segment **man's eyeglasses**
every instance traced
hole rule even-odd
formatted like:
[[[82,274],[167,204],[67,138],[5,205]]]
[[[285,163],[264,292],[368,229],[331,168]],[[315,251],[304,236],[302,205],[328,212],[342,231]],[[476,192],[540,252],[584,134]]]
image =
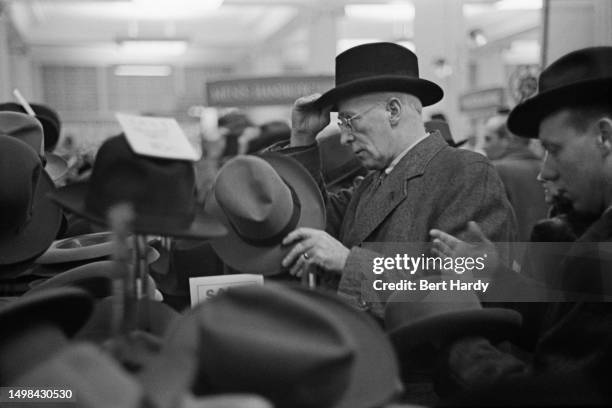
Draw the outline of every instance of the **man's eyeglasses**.
[[[361,112],[351,116],[350,117],[338,116],[338,121],[337,123],[341,131],[351,132],[355,131],[352,124],[352,121],[361,117],[370,111],[379,104],[374,104],[367,109]]]

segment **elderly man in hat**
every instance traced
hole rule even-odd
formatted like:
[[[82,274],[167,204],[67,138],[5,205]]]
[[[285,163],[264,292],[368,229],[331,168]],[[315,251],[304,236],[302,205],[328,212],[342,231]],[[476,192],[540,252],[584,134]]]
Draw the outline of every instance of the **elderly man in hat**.
[[[551,303],[532,360],[526,364],[516,359],[510,364],[511,356],[498,350],[482,338],[467,338],[456,341],[449,348],[448,376],[469,387],[498,380],[516,374],[561,377],[586,380],[592,387],[589,395],[584,395],[583,403],[595,401],[611,403],[610,395],[603,395],[600,380],[609,378],[608,363],[612,354],[612,305],[603,302],[610,299],[610,290],[607,276],[612,268],[609,246],[612,236],[612,101],[612,47],[594,47],[575,51],[560,58],[543,71],[539,80],[539,93],[515,107],[508,118],[508,127],[513,133],[526,137],[539,138],[546,150],[539,177],[556,189],[563,198],[571,203],[573,211],[585,217],[595,216],[599,218],[581,235],[563,259],[561,268],[556,271],[557,287],[562,289],[565,302]],[[488,245],[488,240],[475,224],[471,228],[481,237],[481,245],[468,245],[454,237],[441,231],[432,231],[435,248],[447,256],[461,256],[476,248]],[[548,404],[567,403],[568,391],[560,385],[565,383],[554,377],[556,386],[546,388],[546,383],[532,392]],[[511,383],[505,390],[507,395],[521,387]]]
[[[320,181],[320,167],[315,137],[330,121],[330,111],[337,111],[343,143],[350,145],[356,157],[371,172],[357,188],[336,194],[326,194],[327,231],[299,227],[286,236],[284,244],[293,247],[282,262],[293,274],[301,275],[307,266],[315,265],[339,277],[339,292],[358,306],[371,309],[377,316],[382,314],[381,300],[372,285],[375,279],[385,279],[385,275],[373,275],[372,270],[373,260],[382,255],[363,244],[370,242],[401,243],[427,243],[430,228],[441,228],[463,237],[468,220],[478,220],[496,241],[505,242],[512,240],[515,232],[514,217],[500,180],[488,160],[480,155],[450,147],[439,133],[427,134],[422,119],[422,108],[442,100],[443,90],[437,85],[419,77],[417,58],[410,50],[393,43],[372,43],[354,47],[336,57],[336,87],[321,96],[313,95],[297,99],[292,114],[292,133],[289,147],[283,150],[298,160]],[[396,250],[386,250],[394,257]],[[421,256],[420,251],[409,256]]]

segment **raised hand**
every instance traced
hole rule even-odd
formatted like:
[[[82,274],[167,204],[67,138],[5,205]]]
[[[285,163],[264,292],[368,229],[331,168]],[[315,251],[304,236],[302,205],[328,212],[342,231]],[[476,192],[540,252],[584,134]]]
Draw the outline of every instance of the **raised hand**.
[[[321,95],[319,94],[314,94],[309,96],[301,97],[295,101],[292,111],[292,123],[291,146],[302,146],[314,144],[316,135],[330,123],[330,113],[331,107],[321,109],[313,104]]]

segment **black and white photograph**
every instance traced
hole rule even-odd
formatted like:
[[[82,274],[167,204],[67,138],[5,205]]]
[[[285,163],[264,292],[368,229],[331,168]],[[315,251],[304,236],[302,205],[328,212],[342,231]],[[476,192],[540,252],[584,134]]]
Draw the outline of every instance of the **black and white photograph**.
[[[612,0],[0,0],[0,408],[378,408],[612,406]]]

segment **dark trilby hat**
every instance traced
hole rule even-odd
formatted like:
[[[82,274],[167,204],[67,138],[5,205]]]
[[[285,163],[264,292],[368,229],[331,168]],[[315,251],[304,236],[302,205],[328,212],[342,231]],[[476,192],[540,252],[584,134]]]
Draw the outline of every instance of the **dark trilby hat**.
[[[61,130],[61,123],[57,113],[46,105],[34,103],[29,103],[36,116],[43,128],[44,136],[44,141],[45,151],[53,151],[58,142]],[[19,104],[14,102],[7,102],[5,103],[0,103],[0,111],[10,111],[14,112],[27,113],[23,107]]]
[[[381,42],[360,45],[347,50],[336,56],[335,87],[322,95],[315,103],[321,107],[332,106],[332,110],[337,110],[336,104],[343,99],[352,96],[375,92],[402,92],[414,95],[419,98],[423,106],[428,106],[436,103],[443,98],[443,90],[433,82],[420,78],[417,57],[412,51],[400,45],[393,43]]]
[[[11,136],[0,135],[0,265],[10,265],[29,260],[43,253],[54,240],[61,224],[61,210],[47,198],[46,194],[54,190],[53,184],[46,172],[42,171],[42,165],[38,153],[27,144]]]
[[[392,347],[377,323],[365,314],[354,309],[334,295],[283,285],[268,284],[234,288],[212,299],[202,303],[182,317],[168,334],[161,354],[158,359],[146,368],[141,378],[151,400],[161,407],[174,406],[171,401],[189,389],[197,396],[206,393],[252,393],[264,396],[278,408],[365,408],[383,406],[400,391],[398,371]]]
[[[513,133],[524,137],[537,138],[541,121],[551,114],[565,107],[578,106],[588,104],[603,103],[612,104],[612,47],[593,47],[581,49],[565,55],[554,62],[548,67],[542,71],[538,81],[538,93],[534,96],[517,105],[511,112],[508,119],[508,128]]]
[[[134,233],[174,236],[189,238],[206,238],[224,235],[226,230],[217,220],[198,209],[195,199],[195,176],[192,163],[187,161],[159,159],[136,155],[130,147],[125,137],[121,135],[107,139],[99,149],[89,181],[70,185],[57,190],[49,197],[67,210],[96,223],[106,225],[106,214],[111,207],[120,203],[130,203],[133,207],[135,215],[133,226]]]

